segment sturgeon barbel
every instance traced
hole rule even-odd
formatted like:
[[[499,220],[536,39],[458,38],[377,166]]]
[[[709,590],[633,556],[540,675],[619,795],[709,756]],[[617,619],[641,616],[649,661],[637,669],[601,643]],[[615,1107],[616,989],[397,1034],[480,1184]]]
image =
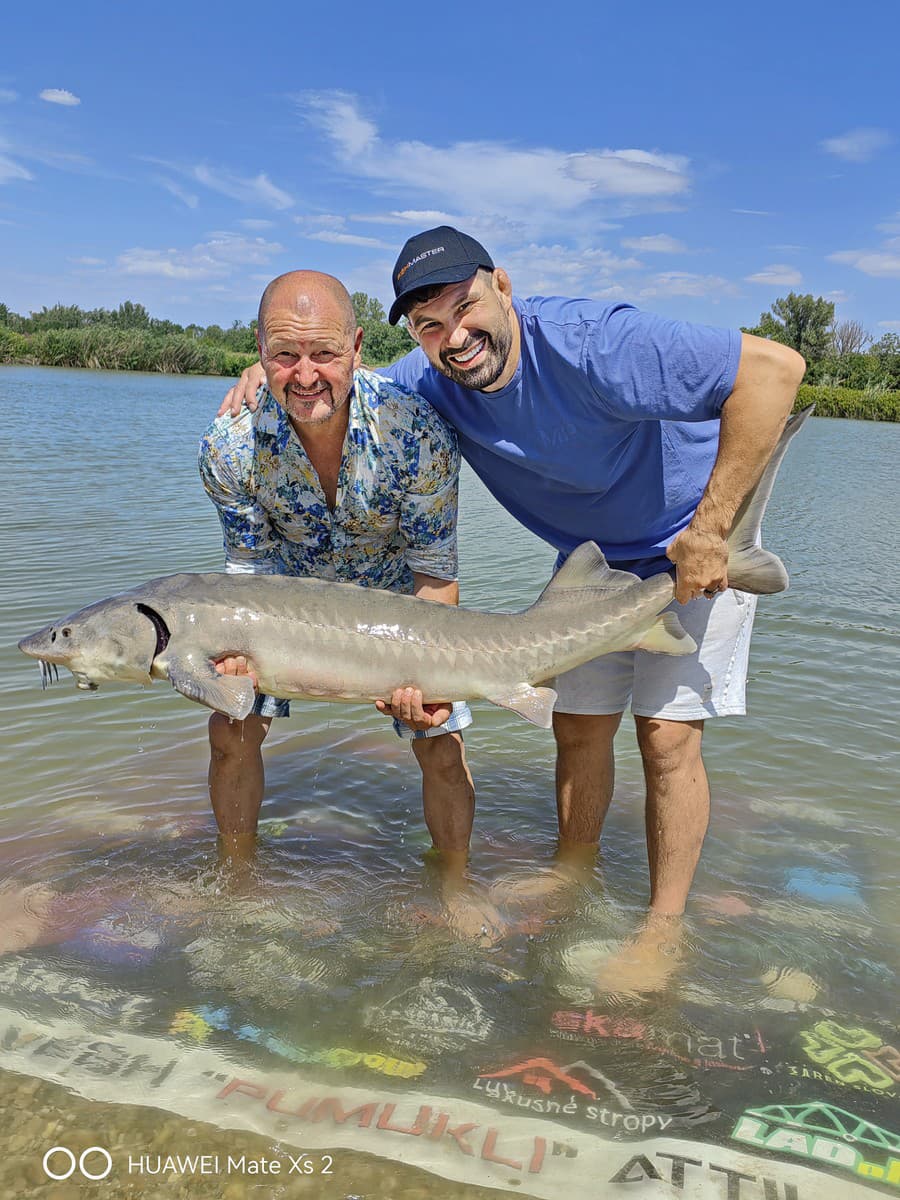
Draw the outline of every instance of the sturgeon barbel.
[[[40,661],[42,684],[50,683],[59,665],[69,668],[80,688],[93,689],[105,681],[149,682],[166,677],[183,696],[242,721],[252,709],[256,695],[250,678],[218,675],[213,663],[227,656],[246,656],[262,691],[279,698],[359,702],[389,699],[398,685],[421,688],[425,702],[486,699],[549,729],[556,694],[546,681],[604,653],[639,648],[662,653],[689,654],[697,648],[672,611],[663,613],[674,597],[674,579],[668,572],[645,579],[610,568],[594,542],[577,547],[531,607],[517,614],[474,611],[357,585],[286,576],[217,573],[169,575],[88,606],[20,641],[19,649]],[[788,577],[780,558],[758,546],[761,521],[785,448],[812,409],[790,418],[760,481],[742,505],[729,540],[729,585],[741,590],[766,595],[787,589]]]

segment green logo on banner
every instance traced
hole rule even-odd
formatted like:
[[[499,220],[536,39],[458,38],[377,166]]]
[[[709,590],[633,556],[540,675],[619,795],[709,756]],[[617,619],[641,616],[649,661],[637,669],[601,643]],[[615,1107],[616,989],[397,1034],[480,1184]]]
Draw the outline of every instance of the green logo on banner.
[[[900,1137],[844,1110],[821,1102],[786,1106],[776,1105],[750,1109],[739,1119],[732,1133],[734,1139],[755,1147],[792,1154],[813,1161],[845,1168],[862,1177],[900,1187]],[[869,1161],[856,1146],[871,1147],[884,1162]]]

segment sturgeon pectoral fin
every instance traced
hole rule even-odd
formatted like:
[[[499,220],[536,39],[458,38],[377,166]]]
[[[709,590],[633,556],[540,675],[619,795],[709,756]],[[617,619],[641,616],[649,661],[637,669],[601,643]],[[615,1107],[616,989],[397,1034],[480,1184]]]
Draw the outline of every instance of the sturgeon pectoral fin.
[[[221,676],[208,661],[170,660],[166,663],[166,670],[173,687],[187,698],[236,720],[242,720],[248,716],[254,705],[256,696],[252,681],[246,676]]]
[[[558,695],[553,689],[546,687],[535,687],[523,682],[505,694],[493,694],[486,697],[491,703],[514,711],[529,721],[543,728],[551,729],[553,709]]]
[[[684,629],[673,612],[667,612],[662,614],[646,633],[634,644],[634,648],[655,652],[676,655],[687,655],[695,652],[697,648],[695,641]]]

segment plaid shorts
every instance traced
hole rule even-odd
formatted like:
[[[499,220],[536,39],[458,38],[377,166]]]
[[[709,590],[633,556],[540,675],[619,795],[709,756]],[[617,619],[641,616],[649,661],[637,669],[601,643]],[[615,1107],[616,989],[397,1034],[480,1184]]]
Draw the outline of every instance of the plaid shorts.
[[[433,737],[452,732],[460,732],[472,724],[473,718],[467,702],[453,702],[453,708],[450,716],[444,724],[427,730],[414,731],[398,720],[393,719],[393,727],[398,736],[414,739]],[[254,715],[271,718],[288,717],[290,713],[290,701],[273,697],[263,693],[259,693],[252,711]]]

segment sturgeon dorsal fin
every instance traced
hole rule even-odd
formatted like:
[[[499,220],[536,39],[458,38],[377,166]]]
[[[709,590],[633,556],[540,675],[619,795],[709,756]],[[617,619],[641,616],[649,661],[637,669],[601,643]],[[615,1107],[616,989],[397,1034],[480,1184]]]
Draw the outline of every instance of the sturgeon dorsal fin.
[[[536,601],[537,605],[559,592],[590,589],[607,593],[623,590],[640,582],[639,577],[631,573],[613,569],[608,564],[602,552],[594,542],[590,541],[581,544],[572,552]]]

